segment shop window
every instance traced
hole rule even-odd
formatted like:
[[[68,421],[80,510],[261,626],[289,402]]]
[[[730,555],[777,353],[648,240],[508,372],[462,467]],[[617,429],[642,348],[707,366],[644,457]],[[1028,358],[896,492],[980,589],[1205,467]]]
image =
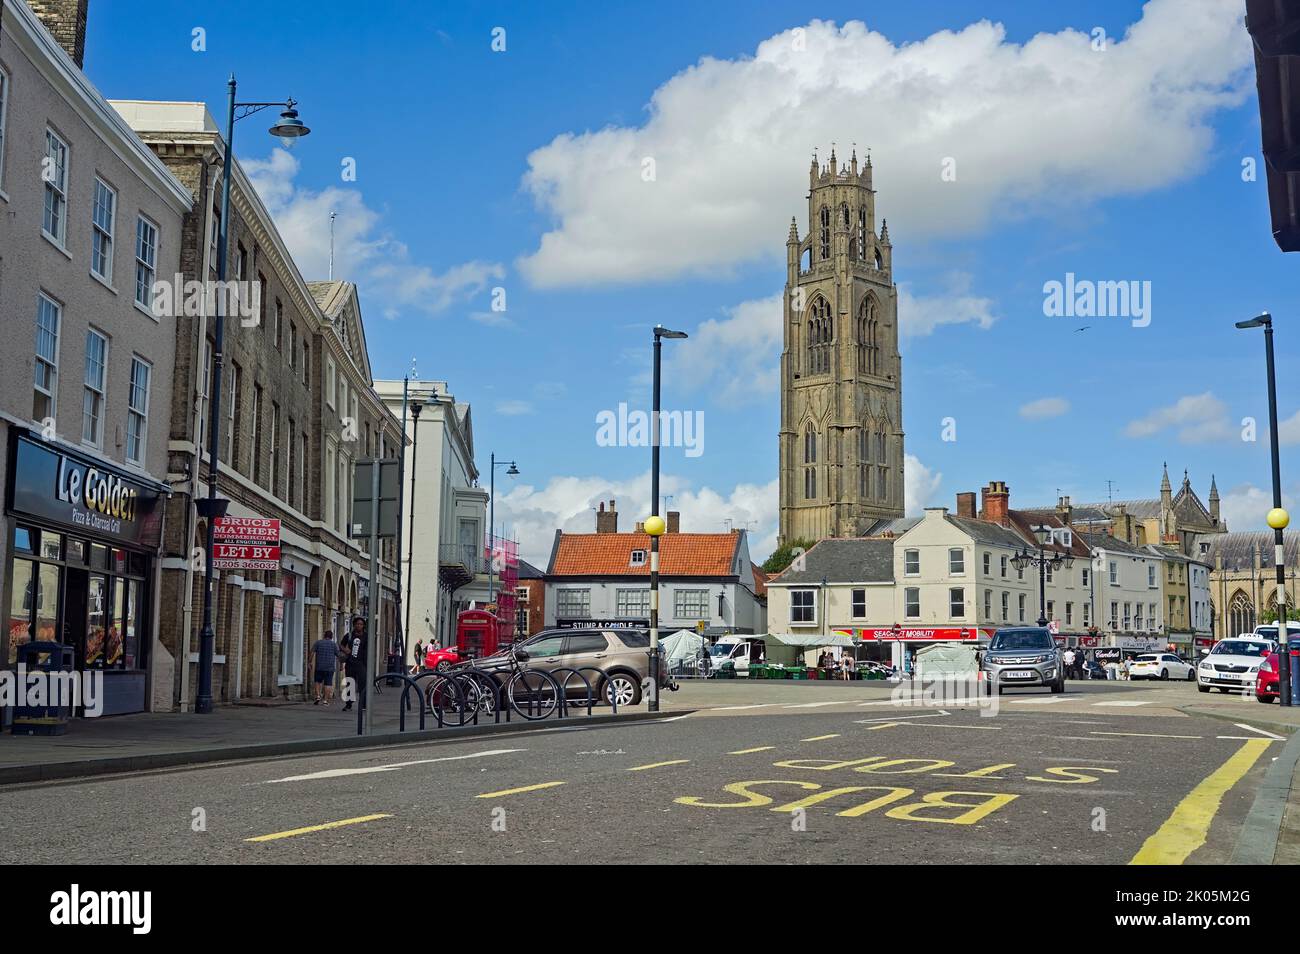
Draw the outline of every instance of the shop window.
[[[8,663],[11,667],[16,664],[19,647],[31,639],[31,619],[35,580],[35,564],[26,560],[14,560],[10,601],[8,643]]]
[[[108,570],[108,548],[102,545],[91,543],[91,559],[90,564],[93,569],[104,570]]]
[[[62,535],[47,531],[42,531],[40,535],[40,558],[51,560],[61,560]]]
[[[15,551],[26,552],[33,552],[32,531],[24,527],[19,527],[15,529],[14,538],[14,547]]]
[[[66,559],[68,563],[84,564],[86,560],[86,545],[85,541],[69,539],[67,543]]]

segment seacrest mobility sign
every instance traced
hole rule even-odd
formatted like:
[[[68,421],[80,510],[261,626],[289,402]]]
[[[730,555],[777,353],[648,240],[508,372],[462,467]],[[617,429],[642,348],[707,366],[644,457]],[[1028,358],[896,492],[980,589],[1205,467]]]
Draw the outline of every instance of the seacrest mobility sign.
[[[17,513],[58,524],[93,538],[104,538],[155,548],[159,545],[161,533],[161,493],[158,488],[101,463],[20,434],[13,445],[10,509]]]

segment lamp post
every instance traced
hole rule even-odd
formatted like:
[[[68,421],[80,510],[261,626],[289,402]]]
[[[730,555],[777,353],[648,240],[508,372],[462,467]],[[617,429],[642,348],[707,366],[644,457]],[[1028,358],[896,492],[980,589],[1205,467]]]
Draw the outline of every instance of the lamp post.
[[[202,714],[213,711],[212,683],[215,637],[212,621],[214,523],[225,512],[228,502],[217,497],[221,419],[221,388],[223,364],[225,302],[223,294],[215,294],[212,394],[208,417],[209,429],[209,475],[206,501],[196,501],[196,509],[206,520],[206,546],[203,591],[203,609],[198,668],[198,686],[194,712]],[[233,159],[234,122],[270,107],[283,107],[279,121],[268,130],[288,149],[296,139],[309,134],[310,130],[300,120],[292,97],[280,102],[236,102],[237,82],[232,73],[228,81],[228,105],[217,255],[217,280],[219,289],[225,286],[227,268],[227,251]]]
[[[1046,627],[1048,622],[1045,611],[1045,589],[1046,571],[1050,567],[1054,570],[1072,567],[1074,557],[1067,551],[1063,553],[1055,553],[1050,557],[1046,555],[1046,546],[1053,538],[1053,529],[1047,525],[1039,525],[1032,528],[1038,543],[1038,554],[1034,555],[1026,546],[1012,558],[1012,564],[1020,571],[1032,566],[1037,566],[1039,571],[1040,611],[1037,626]]]
[[[1289,516],[1282,505],[1273,331],[1272,315],[1265,311],[1255,318],[1235,323],[1238,329],[1264,328],[1267,378],[1273,506],[1267,516],[1267,522],[1274,531],[1275,562],[1277,594],[1279,635],[1279,701],[1282,706],[1291,706],[1291,682],[1285,582],[1284,529],[1289,524]]]
[[[508,466],[507,476],[514,477],[520,473],[514,460],[497,462],[493,452],[490,456],[490,471],[489,536],[491,555],[489,562],[489,581],[488,598],[490,604],[494,597],[494,575],[496,559],[496,547],[494,518],[495,506],[495,472],[498,467]]]
[[[410,635],[410,618],[412,603],[413,581],[413,551],[415,539],[414,525],[415,521],[415,498],[418,481],[416,468],[418,459],[418,423],[423,404],[417,401],[410,405],[412,420],[411,455],[412,459],[410,525],[408,547],[407,572],[406,617],[405,632]]]
[[[663,338],[686,339],[688,333],[669,330],[657,324],[653,331],[653,360],[651,442],[652,447],[651,490],[651,515],[645,523],[644,528],[651,538],[650,575],[650,685],[647,703],[648,711],[659,712],[658,684],[659,672],[658,633],[659,599],[658,587],[659,539],[666,528],[659,511],[661,396],[661,355]]]

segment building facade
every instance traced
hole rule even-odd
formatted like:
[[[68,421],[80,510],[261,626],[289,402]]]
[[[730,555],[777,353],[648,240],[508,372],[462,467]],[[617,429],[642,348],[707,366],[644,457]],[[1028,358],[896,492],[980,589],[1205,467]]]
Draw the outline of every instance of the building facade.
[[[145,710],[168,656],[152,637],[166,603],[159,598],[168,493],[168,392],[174,361],[173,322],[154,310],[154,287],[178,269],[183,222],[193,198],[102,97],[80,69],[85,35],[85,2],[0,2],[0,310],[8,336],[0,358],[0,475],[6,488],[0,526],[0,665],[15,666],[23,644],[33,640],[62,642],[72,648],[76,669],[103,671],[105,714]]]
[[[520,559],[519,563],[516,599],[516,621],[515,636],[517,640],[533,635],[545,627],[545,572],[526,561]]]
[[[841,169],[833,150],[828,163],[819,167],[814,156],[809,179],[807,231],[802,239],[793,218],[788,236],[781,367],[781,419],[779,439],[779,533],[782,541],[858,535],[873,520],[903,516],[904,504],[901,362],[898,346],[897,291],[892,278],[892,248],[884,221],[877,234],[871,160],[860,168],[856,155]]]

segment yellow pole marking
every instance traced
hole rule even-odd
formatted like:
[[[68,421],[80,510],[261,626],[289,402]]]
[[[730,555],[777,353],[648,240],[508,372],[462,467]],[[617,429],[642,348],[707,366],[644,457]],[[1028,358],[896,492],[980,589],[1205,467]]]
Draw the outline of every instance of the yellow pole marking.
[[[1182,864],[1197,849],[1205,843],[1210,826],[1220,806],[1222,798],[1254,765],[1271,744],[1271,740],[1261,738],[1245,742],[1228,760],[1194,788],[1175,808],[1173,812],[1157,831],[1147,839],[1129,864]]]
[[[667,761],[648,764],[629,768],[627,771],[642,771],[661,767],[687,763],[691,760],[684,759]]]
[[[1202,738],[1201,736],[1178,735],[1139,733],[1115,732],[1093,731],[1089,734],[1107,736],[1139,737],[1175,739],[1198,740]]]
[[[266,842],[356,824],[392,817],[390,814],[371,814],[327,823],[268,834],[245,839],[246,842]]]
[[[477,795],[476,798],[493,798],[545,789],[567,784],[563,781],[549,782]]]
[[[726,754],[737,755],[749,754],[773,749],[776,746],[761,746],[757,747],[733,751]]]
[[[840,737],[840,734],[828,734],[819,736],[802,739],[803,742],[811,742],[825,740]]]
[[[876,730],[885,729],[893,727],[897,727],[900,723],[896,722],[888,722],[868,727],[868,731],[872,731]]]

